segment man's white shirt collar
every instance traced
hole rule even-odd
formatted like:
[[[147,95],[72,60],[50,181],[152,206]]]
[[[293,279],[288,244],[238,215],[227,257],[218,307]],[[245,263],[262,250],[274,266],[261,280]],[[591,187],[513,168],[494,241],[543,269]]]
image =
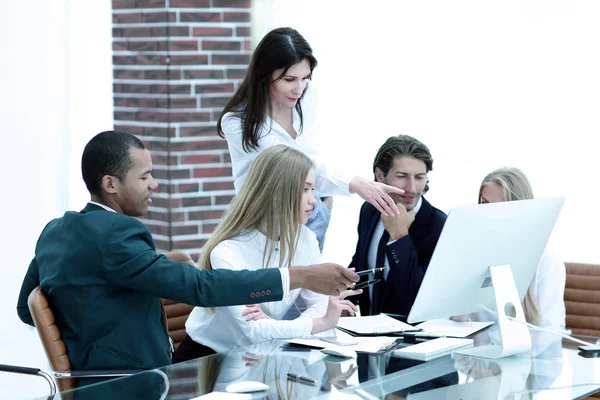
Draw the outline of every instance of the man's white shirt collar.
[[[116,211],[109,207],[103,204],[97,202],[91,201],[89,201],[89,203],[100,207],[108,211],[117,213]]]

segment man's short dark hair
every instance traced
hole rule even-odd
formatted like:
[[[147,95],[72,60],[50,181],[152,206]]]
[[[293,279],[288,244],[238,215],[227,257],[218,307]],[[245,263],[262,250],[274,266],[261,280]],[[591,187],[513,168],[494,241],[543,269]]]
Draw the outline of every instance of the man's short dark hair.
[[[82,173],[84,181],[88,190],[92,195],[101,196],[101,183],[103,176],[107,175],[116,176],[120,181],[124,179],[127,173],[133,166],[129,153],[131,148],[141,149],[145,149],[144,144],[135,136],[126,132],[116,131],[106,131],[98,134],[88,142],[84,150],[82,158]]]
[[[384,144],[379,149],[373,163],[373,173],[378,167],[386,176],[392,167],[395,158],[401,156],[408,156],[423,161],[426,167],[426,172],[432,171],[433,165],[433,159],[428,147],[418,140],[408,135],[399,135],[388,138]],[[423,192],[424,194],[430,189],[427,183]]]

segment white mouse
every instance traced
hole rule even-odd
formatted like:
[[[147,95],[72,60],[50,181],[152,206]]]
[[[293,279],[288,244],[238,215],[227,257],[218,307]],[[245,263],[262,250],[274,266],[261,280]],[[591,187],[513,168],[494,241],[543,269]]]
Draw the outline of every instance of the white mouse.
[[[231,384],[226,387],[226,391],[232,393],[247,393],[260,391],[267,390],[271,387],[261,382],[255,381],[241,381],[237,382]]]
[[[353,350],[340,347],[335,347],[337,348],[325,348],[320,351],[323,353],[329,355],[346,358],[355,358],[357,355],[355,351]]]

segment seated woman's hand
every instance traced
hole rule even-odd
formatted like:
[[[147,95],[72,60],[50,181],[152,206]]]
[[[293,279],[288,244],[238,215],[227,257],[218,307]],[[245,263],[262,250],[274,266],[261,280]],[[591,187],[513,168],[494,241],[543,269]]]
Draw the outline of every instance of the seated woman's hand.
[[[313,334],[325,331],[336,326],[343,311],[347,311],[352,317],[359,309],[350,301],[345,299],[347,297],[362,294],[362,289],[358,289],[356,290],[347,290],[343,291],[337,296],[330,296],[329,298],[328,307],[325,316],[313,319],[313,327],[312,332]]]
[[[248,321],[264,319],[270,319],[271,317],[264,313],[258,304],[250,304],[252,305],[247,305],[245,310],[242,313],[243,316],[246,316],[246,320]]]

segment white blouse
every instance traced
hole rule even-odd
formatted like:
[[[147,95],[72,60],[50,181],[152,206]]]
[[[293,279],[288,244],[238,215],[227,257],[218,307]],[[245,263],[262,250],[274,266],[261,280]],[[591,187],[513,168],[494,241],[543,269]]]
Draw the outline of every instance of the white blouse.
[[[195,341],[211,348],[217,352],[221,352],[273,339],[277,339],[310,336],[312,329],[312,318],[325,316],[329,297],[304,289],[293,289],[279,302],[260,303],[261,310],[271,318],[248,322],[242,312],[246,309],[245,305],[216,308],[212,313],[209,309],[198,307],[194,308],[186,323],[186,329],[189,336]],[[264,249],[267,237],[258,230],[252,231],[224,241],[218,244],[211,253],[210,259],[213,269],[256,270],[262,268]],[[292,266],[305,266],[321,263],[321,255],[315,235],[303,225],[299,231],[299,239]],[[281,320],[288,311],[302,301],[306,304],[306,308],[296,320]],[[276,251],[268,268],[278,268],[279,255]]]
[[[227,141],[232,163],[235,191],[239,191],[252,163],[261,152],[270,147],[279,144],[283,144],[298,149],[311,158],[316,165],[315,172],[316,179],[315,188],[321,196],[342,195],[350,195],[349,186],[350,179],[346,179],[331,171],[311,154],[310,147],[301,133],[294,139],[275,121],[266,115],[258,141],[258,147],[247,152],[242,147],[242,120],[232,112],[228,112],[222,118],[222,130]],[[300,132],[300,118],[294,107],[293,112],[293,127],[296,132]]]

